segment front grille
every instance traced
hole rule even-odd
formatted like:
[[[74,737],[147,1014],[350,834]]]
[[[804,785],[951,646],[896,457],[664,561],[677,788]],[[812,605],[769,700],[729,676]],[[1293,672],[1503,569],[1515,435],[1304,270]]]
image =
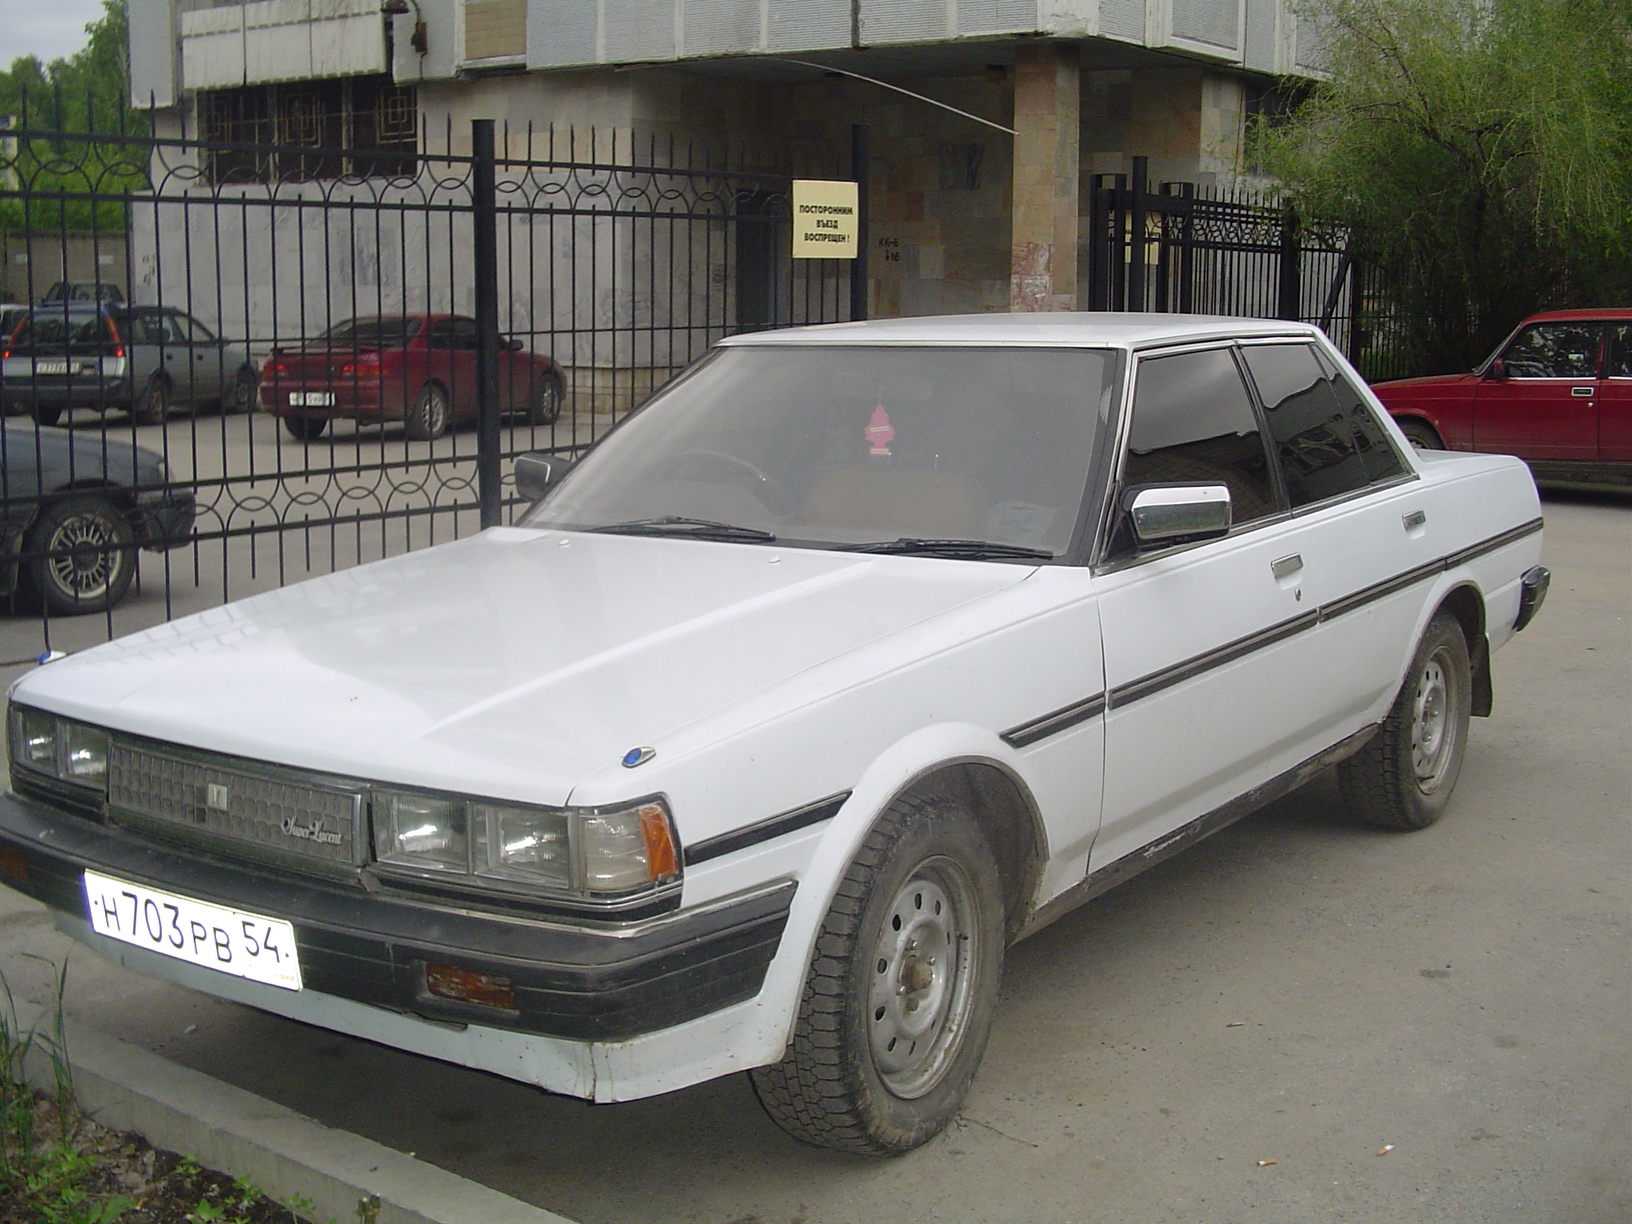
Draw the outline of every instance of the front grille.
[[[352,868],[360,862],[359,836],[362,790],[315,783],[310,776],[272,766],[248,767],[117,739],[110,747],[108,765],[108,812],[114,823],[147,827],[166,836],[213,846],[252,857],[327,868]]]

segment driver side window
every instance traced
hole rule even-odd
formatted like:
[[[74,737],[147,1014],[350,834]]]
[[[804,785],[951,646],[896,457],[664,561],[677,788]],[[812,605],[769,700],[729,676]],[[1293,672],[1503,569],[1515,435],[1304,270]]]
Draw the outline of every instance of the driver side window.
[[[1525,329],[1508,347],[1502,356],[1506,375],[1511,378],[1565,378],[1588,379],[1596,377],[1600,328],[1595,324],[1557,323],[1540,323]]]

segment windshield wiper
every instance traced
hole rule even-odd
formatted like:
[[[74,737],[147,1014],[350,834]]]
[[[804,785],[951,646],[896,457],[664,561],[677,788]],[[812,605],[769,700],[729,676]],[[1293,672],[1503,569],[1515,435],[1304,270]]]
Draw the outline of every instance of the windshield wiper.
[[[1056,554],[1048,550],[997,542],[972,539],[945,539],[901,537],[893,540],[836,546],[838,550],[880,554],[911,555],[927,555],[958,559],[982,559],[1046,561],[1053,560]]]
[[[775,541],[775,534],[757,529],[704,519],[672,515],[666,515],[600,526],[590,529],[596,532],[652,536],[673,535],[690,536],[736,542],[770,543]]]

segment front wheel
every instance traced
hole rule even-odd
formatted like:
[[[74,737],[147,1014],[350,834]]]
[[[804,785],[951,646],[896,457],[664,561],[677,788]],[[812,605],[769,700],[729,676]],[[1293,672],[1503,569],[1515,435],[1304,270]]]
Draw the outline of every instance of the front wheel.
[[[244,366],[234,377],[222,399],[221,406],[223,413],[230,414],[244,413],[252,410],[258,397],[259,385],[259,377],[253,369]]]
[[[119,508],[100,495],[80,494],[46,505],[30,529],[25,544],[26,552],[38,555],[24,566],[28,585],[49,614],[76,615],[106,611],[123,598],[134,577],[136,562],[133,530]]]
[[[1465,751],[1472,703],[1471,667],[1467,642],[1458,620],[1442,611],[1429,622],[1392,709],[1371,741],[1337,767],[1340,786],[1348,809],[1358,820],[1377,827],[1407,831],[1425,828],[1441,817],[1458,778]]]
[[[542,377],[535,383],[527,412],[527,420],[530,425],[539,426],[553,425],[559,418],[563,396],[560,382],[551,374]]]
[[[868,836],[841,883],[817,938],[792,1041],[781,1062],[750,1073],[757,1096],[774,1121],[794,1137],[817,1146],[874,1155],[908,1152],[939,1134],[956,1115],[985,1050],[1001,972],[1004,938],[999,870],[983,830],[963,809],[944,801],[906,797],[891,805]]]

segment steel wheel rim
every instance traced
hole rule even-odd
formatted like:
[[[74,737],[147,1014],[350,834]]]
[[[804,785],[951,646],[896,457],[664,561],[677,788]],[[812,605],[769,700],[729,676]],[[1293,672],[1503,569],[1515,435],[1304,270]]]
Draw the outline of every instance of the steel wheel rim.
[[[79,601],[99,598],[109,590],[118,561],[117,553],[110,545],[112,537],[99,517],[80,513],[60,524],[51,539],[46,564],[53,580],[60,589]]]
[[[875,1066],[886,1087],[897,1097],[909,1099],[924,1095],[938,1084],[961,1047],[973,1002],[972,968],[981,952],[973,923],[974,891],[970,877],[951,859],[935,858],[918,865],[886,909],[871,962],[867,1020],[869,1044]]]
[[[1419,788],[1427,793],[1434,791],[1442,782],[1451,759],[1455,736],[1454,692],[1451,684],[1447,651],[1442,648],[1429,657],[1419,677],[1413,700],[1412,741],[1412,762]]]

